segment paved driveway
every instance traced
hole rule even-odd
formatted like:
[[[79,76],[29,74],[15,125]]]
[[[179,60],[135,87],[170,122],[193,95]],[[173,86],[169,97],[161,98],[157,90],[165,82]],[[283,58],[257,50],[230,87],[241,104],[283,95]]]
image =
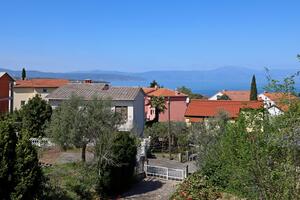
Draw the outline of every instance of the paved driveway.
[[[176,189],[176,185],[180,183],[181,182],[175,181],[171,181],[163,180],[151,177],[146,178],[135,185],[127,192],[123,194],[121,199],[132,200],[168,200],[173,193],[174,193]]]

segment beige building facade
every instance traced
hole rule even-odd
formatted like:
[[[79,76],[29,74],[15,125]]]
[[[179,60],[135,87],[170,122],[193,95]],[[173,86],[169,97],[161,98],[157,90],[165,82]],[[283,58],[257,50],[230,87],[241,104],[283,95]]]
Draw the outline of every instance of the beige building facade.
[[[13,94],[14,99],[13,101],[14,107],[13,105],[14,110],[19,110],[23,105],[27,103],[29,99],[33,98],[36,94],[40,95],[44,100],[47,95],[51,94],[54,90],[61,86],[68,84],[69,80],[59,79],[32,79],[30,80],[18,80],[15,82],[14,89],[14,96]]]

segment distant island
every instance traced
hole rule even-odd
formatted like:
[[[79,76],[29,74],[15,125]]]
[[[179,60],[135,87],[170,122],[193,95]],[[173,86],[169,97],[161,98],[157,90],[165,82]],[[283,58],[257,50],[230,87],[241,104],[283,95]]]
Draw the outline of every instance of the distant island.
[[[266,77],[266,72],[264,69],[258,70],[241,67],[223,67],[209,70],[185,71],[148,71],[139,73],[97,70],[91,71],[86,71],[57,73],[53,72],[33,71],[27,70],[27,78],[63,78],[73,80],[78,80],[91,79],[95,81],[105,81],[110,82],[114,85],[125,86],[148,86],[151,81],[155,80],[165,87],[175,89],[181,86],[185,86],[192,89],[194,92],[203,94],[208,96],[213,94],[217,91],[221,89],[242,90],[249,89],[251,78],[254,73],[257,79],[258,90],[262,92],[267,82]],[[269,71],[273,78],[282,80],[284,78],[300,70],[300,69],[273,69]],[[11,70],[0,67],[0,71],[5,71],[18,79],[21,75],[21,70]],[[296,81],[297,88],[299,88],[300,82],[298,77]]]

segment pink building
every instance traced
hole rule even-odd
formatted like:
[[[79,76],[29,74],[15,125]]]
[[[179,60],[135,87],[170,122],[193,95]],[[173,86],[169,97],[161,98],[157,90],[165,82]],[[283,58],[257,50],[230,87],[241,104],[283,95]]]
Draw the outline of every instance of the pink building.
[[[162,113],[160,113],[159,118],[159,122],[164,122],[168,121],[168,100],[170,97],[170,120],[173,121],[180,121],[184,123],[185,119],[184,115],[187,108],[188,102],[188,96],[185,94],[172,90],[165,88],[143,88],[144,91],[146,95],[145,100],[145,109],[146,121],[150,121],[154,120],[155,116],[155,108],[152,108],[150,103],[151,97],[156,96],[162,96],[165,98],[165,102],[166,110]]]

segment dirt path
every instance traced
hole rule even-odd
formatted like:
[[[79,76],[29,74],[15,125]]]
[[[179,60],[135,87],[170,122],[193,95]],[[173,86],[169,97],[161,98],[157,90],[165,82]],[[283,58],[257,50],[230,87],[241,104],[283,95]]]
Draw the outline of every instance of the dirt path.
[[[155,178],[149,178],[146,178],[138,183],[129,191],[124,194],[123,194],[121,199],[132,200],[168,200],[173,193],[176,189],[176,185],[180,183],[181,182],[175,181],[168,181]]]
[[[40,153],[40,156],[39,161],[44,163],[53,164],[60,164],[64,163],[77,162],[81,160],[81,154],[80,149],[66,151],[66,152],[59,150],[61,149],[55,148],[51,148],[53,149],[44,150],[44,151]],[[91,161],[93,159],[93,155],[91,152],[87,151],[86,154],[86,159],[87,161]]]

